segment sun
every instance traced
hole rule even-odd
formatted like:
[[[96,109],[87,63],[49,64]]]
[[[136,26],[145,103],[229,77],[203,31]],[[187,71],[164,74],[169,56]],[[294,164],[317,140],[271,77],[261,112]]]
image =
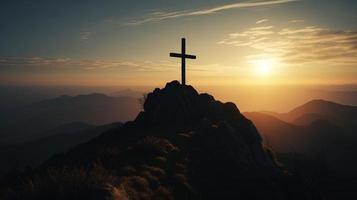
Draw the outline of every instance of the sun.
[[[260,75],[264,75],[265,76],[271,74],[273,70],[273,66],[274,64],[273,60],[269,59],[263,59],[259,60],[255,62],[256,66],[255,65],[256,71],[256,73]]]

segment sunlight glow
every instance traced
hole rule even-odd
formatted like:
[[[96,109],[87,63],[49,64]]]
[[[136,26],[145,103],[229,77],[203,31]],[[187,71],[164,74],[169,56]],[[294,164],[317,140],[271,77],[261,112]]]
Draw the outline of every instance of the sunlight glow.
[[[270,60],[264,59],[265,60],[261,60],[258,62],[257,71],[258,73],[262,75],[267,75],[271,73],[272,69],[272,62]]]
[[[272,59],[262,59],[255,62],[256,73],[260,75],[264,75],[265,76],[271,74],[273,70],[274,63]]]

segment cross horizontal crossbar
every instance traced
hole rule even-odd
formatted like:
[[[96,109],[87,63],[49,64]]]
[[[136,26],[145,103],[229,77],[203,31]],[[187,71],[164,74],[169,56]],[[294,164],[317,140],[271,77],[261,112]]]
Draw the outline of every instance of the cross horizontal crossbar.
[[[186,54],[186,40],[187,39],[183,38],[181,40],[181,53],[170,53],[170,57],[182,58],[181,59],[181,73],[182,79],[181,84],[184,85],[186,84],[186,59],[196,59],[196,56],[194,55],[190,55]]]
[[[177,53],[170,53],[170,57],[185,58],[192,59],[196,59],[196,56],[194,55],[189,55],[185,54],[185,55]]]

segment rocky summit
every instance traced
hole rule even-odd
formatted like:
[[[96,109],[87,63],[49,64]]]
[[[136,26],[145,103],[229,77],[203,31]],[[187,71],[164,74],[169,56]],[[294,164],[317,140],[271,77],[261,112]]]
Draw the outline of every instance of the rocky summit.
[[[200,94],[191,86],[181,85],[177,80],[169,83],[162,89],[157,88],[146,96],[143,106],[143,110],[134,121],[112,129],[87,143],[77,146],[67,153],[53,157],[40,167],[23,173],[2,183],[2,199],[279,199],[313,199],[317,198],[298,178],[282,169],[275,160],[273,152],[263,146],[261,138],[253,123],[242,115],[234,103],[222,103],[209,94]]]

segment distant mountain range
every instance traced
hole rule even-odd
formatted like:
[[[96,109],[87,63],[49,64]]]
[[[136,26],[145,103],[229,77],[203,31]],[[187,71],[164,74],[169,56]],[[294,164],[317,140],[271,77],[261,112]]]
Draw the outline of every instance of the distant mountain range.
[[[305,125],[309,124],[317,119],[323,119],[335,124],[342,126],[346,128],[357,127],[357,106],[353,106],[345,105],[340,104],[329,101],[321,100],[313,100],[294,109],[287,113],[281,113],[267,112],[267,114],[274,116],[282,120],[296,124]]]
[[[125,97],[125,96],[127,97],[142,98],[145,92],[138,91],[130,89],[126,89],[122,90],[110,93],[109,96],[118,97]]]
[[[342,173],[346,173],[350,175],[354,171],[357,166],[357,162],[350,158],[357,156],[355,148],[357,144],[357,136],[355,133],[357,122],[357,107],[338,104],[333,102],[321,100],[314,100],[298,107],[287,113],[261,112],[249,112],[243,114],[253,121],[263,138],[265,143],[270,146],[276,151],[280,153],[298,153],[312,155],[324,154],[328,155],[326,160],[332,168]]]
[[[59,97],[45,100],[25,105],[0,114],[0,133],[1,144],[18,143],[32,141],[43,137],[50,136],[54,132],[48,131],[64,124],[76,122],[81,122],[93,125],[99,125],[117,122],[123,122],[133,120],[140,111],[141,107],[137,98],[127,96],[113,97],[107,96],[107,95],[94,93],[94,94],[71,96],[64,95]]]
[[[319,145],[321,142],[325,144],[328,139],[330,143],[334,138],[331,138],[334,134],[343,132],[343,129],[325,120],[317,119],[311,123],[307,125],[298,125],[286,122],[281,120],[276,117],[264,113],[254,112],[244,113],[245,116],[253,121],[263,138],[265,143],[274,148],[275,151],[282,152],[297,152],[310,153],[308,154],[319,152],[323,146]]]
[[[134,119],[141,109],[138,98],[126,95],[133,95],[136,91],[128,90],[116,92],[117,97],[113,97],[102,94],[96,93],[85,95],[70,96],[65,95],[28,104],[5,111],[0,113],[0,155],[2,164],[0,167],[0,175],[12,169],[20,169],[26,166],[36,166],[54,154],[66,151],[71,147],[89,140],[108,129],[121,122],[129,121]]]

